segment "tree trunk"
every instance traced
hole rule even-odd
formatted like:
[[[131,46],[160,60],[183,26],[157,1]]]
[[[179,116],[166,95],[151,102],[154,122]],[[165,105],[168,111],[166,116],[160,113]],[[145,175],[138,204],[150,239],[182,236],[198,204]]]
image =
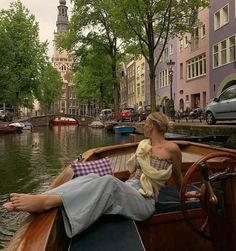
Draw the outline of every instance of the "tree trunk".
[[[151,111],[156,111],[156,98],[155,81],[155,75],[156,77],[155,73],[154,60],[153,53],[151,56],[150,54],[149,69],[150,85],[150,99]]]
[[[117,83],[116,68],[116,60],[114,57],[112,60],[112,76],[114,91],[114,108],[115,112],[118,112],[119,111],[120,101],[120,89],[118,81]]]

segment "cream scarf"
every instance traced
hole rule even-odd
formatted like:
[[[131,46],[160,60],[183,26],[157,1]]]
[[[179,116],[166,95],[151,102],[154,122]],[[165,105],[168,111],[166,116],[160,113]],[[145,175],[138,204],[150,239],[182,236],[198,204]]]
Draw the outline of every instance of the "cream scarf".
[[[160,190],[165,184],[167,180],[171,177],[172,171],[172,163],[167,169],[159,170],[156,169],[150,165],[150,160],[149,153],[152,147],[149,139],[145,139],[140,142],[137,149],[135,154],[128,160],[127,165],[128,169],[132,174],[135,170],[135,168],[136,158],[141,167],[142,172],[143,172],[140,178],[140,180],[142,187],[139,191],[142,195],[150,197],[150,196],[154,195],[158,196]]]

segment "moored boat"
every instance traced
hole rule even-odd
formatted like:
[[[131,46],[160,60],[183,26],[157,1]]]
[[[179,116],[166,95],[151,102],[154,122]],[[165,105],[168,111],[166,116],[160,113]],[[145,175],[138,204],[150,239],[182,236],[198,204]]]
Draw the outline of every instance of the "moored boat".
[[[120,126],[114,126],[114,132],[117,133],[121,133],[126,134],[133,133],[135,132],[136,128],[131,126],[126,125],[122,125]]]
[[[188,136],[190,135],[180,134],[170,133],[166,133],[165,135],[165,139],[170,140],[182,140],[194,142],[210,142],[208,141],[217,142],[226,142],[229,138],[229,136],[227,135],[210,135],[204,136],[196,135]]]
[[[23,128],[24,127],[11,126],[7,125],[9,126],[1,126],[0,129],[0,134],[4,134],[17,133],[21,133]]]
[[[203,238],[188,227],[179,206],[176,209],[176,201],[174,211],[169,209],[166,211],[157,206],[157,212],[147,220],[143,222],[137,222],[135,223],[144,245],[147,251],[178,250],[201,250],[212,251],[214,240],[208,240]],[[62,223],[61,214],[59,209],[54,209],[40,214],[32,215],[30,222],[18,232],[9,244],[6,250],[25,250],[29,251],[38,250],[71,250],[68,248],[77,245],[66,236]],[[182,141],[176,141],[182,152],[182,173],[184,174],[199,164],[199,160],[205,158],[210,169],[214,172],[218,172],[223,170],[227,167],[235,168],[235,160],[229,160],[229,158],[236,155],[236,151],[223,148],[217,148],[197,143]],[[114,175],[123,181],[129,177],[129,173],[125,168],[127,159],[135,152],[138,143],[128,143],[126,144],[103,147],[86,151],[82,156],[84,161],[94,160],[105,157],[109,157],[112,167]],[[188,212],[189,219],[193,221],[198,227],[205,220],[206,212],[200,207],[198,202],[197,208],[189,209]],[[69,164],[51,184],[50,188],[55,187],[73,178],[73,172]],[[191,173],[192,177],[191,182],[201,181],[200,174],[196,171]],[[166,187],[169,189],[175,189],[171,179]],[[110,241],[108,235],[105,240]],[[83,242],[83,239],[79,239],[79,242]],[[224,232],[221,237],[224,239]],[[91,250],[88,245],[87,250]],[[119,234],[116,239],[119,239]]]
[[[74,125],[78,125],[78,121],[72,118],[60,117],[58,118],[56,118],[51,121],[51,124],[54,126],[65,126]]]
[[[89,127],[94,128],[104,128],[104,126],[103,122],[99,121],[100,120],[97,120],[93,121],[90,125],[89,123]]]

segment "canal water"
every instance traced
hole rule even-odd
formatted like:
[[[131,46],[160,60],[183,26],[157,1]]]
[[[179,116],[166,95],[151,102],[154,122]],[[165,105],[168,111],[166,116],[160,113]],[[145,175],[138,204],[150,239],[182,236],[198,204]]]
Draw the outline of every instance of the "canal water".
[[[9,200],[9,192],[28,193],[36,193],[45,191],[50,183],[63,167],[79,156],[79,154],[91,148],[102,146],[129,142],[129,135],[119,135],[107,132],[103,129],[96,129],[87,127],[67,126],[63,127],[43,127],[33,128],[33,131],[25,130],[21,134],[3,135],[0,136],[0,173],[1,177],[0,182],[0,249],[1,251],[28,214],[26,213],[8,213],[2,208],[2,204]],[[138,140],[142,139],[143,135],[138,135]]]
[[[2,250],[22,221],[27,215],[27,213],[6,213],[1,206],[4,202],[8,201],[10,192],[27,193],[36,193],[45,191],[47,187],[63,167],[79,156],[79,154],[88,149],[95,147],[129,142],[129,135],[119,135],[105,131],[104,129],[96,129],[87,127],[67,126],[63,127],[52,127],[54,128],[42,127],[34,128],[32,132],[29,130],[24,130],[22,134],[0,135],[0,173],[1,177],[0,182],[0,250]]]

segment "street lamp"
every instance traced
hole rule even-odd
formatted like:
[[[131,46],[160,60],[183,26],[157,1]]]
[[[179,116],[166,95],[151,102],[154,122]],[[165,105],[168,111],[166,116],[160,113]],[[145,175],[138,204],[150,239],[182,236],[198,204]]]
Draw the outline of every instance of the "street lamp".
[[[167,64],[168,68],[169,66],[169,74],[170,88],[170,100],[173,100],[172,90],[173,76],[173,67],[175,64],[175,62],[170,59],[169,63],[168,61]]]
[[[175,109],[174,104],[172,91],[173,77],[173,67],[175,64],[175,62],[170,59],[169,63],[168,61],[167,64],[168,68],[169,66],[169,72],[168,70],[169,74],[170,88],[170,104],[169,109],[170,117],[174,120]]]

